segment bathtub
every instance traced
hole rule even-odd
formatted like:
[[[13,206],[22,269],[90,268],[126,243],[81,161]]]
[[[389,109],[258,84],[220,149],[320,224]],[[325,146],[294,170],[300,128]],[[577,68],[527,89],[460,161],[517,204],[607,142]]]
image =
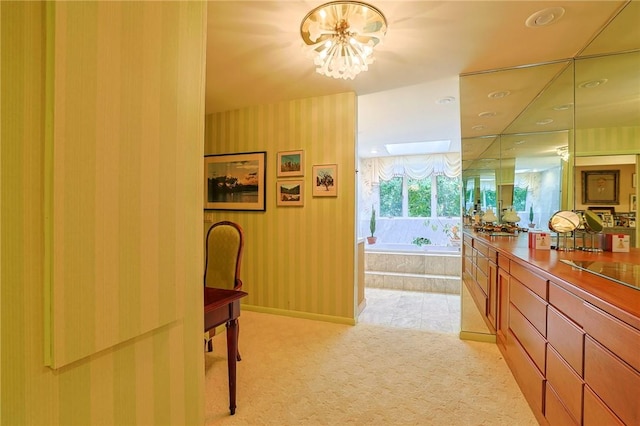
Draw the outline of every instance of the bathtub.
[[[418,246],[414,244],[392,243],[377,243],[372,245],[368,244],[364,247],[366,252],[377,252],[400,253],[413,253],[436,254],[460,254],[461,248],[460,246],[440,246],[428,245]]]
[[[387,243],[378,243],[371,245],[366,244],[365,253],[365,287],[382,288],[452,294],[460,294],[462,261],[460,247],[454,246],[425,246],[419,247],[413,244]]]

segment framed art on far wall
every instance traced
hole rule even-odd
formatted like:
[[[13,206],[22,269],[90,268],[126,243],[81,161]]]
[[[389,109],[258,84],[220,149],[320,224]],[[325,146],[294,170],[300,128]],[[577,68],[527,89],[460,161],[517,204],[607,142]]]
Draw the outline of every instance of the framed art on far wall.
[[[600,171],[582,171],[582,204],[619,204],[619,170],[604,170]]]
[[[204,158],[204,209],[225,210],[265,211],[266,207],[265,201],[266,195],[266,151],[233,154],[209,155]]]
[[[276,206],[304,206],[304,180],[281,180],[277,182],[277,187],[276,191],[277,197]]]
[[[630,202],[630,212],[636,212],[637,210],[637,199],[636,194],[631,194],[629,204]]]
[[[337,196],[338,186],[337,164],[329,164],[327,165],[314,165],[312,169],[312,195],[315,196],[333,197]]]
[[[304,176],[304,154],[302,150],[298,150],[296,151],[288,151],[278,152],[277,157],[277,177],[283,177]]]

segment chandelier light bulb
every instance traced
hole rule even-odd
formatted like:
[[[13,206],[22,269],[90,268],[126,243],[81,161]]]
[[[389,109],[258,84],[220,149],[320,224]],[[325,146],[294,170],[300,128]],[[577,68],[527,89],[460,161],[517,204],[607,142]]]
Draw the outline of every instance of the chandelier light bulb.
[[[317,73],[335,78],[352,79],[361,72],[368,70],[368,65],[373,62],[373,48],[380,43],[386,33],[387,25],[386,19],[382,13],[374,7],[365,3],[348,1],[336,1],[322,5],[308,13],[301,23],[301,35],[307,50],[314,61]]]

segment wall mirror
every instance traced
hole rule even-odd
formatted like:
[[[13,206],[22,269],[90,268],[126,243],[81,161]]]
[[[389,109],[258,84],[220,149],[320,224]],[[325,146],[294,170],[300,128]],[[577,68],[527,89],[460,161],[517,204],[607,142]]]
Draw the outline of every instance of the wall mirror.
[[[521,218],[520,226],[529,226],[529,213],[533,213],[532,227],[547,230],[549,218],[558,210],[585,210],[593,206],[582,204],[582,172],[590,170],[619,170],[619,204],[613,207],[621,215],[610,224],[631,234],[634,246],[639,247],[638,228],[629,226],[636,223],[634,203],[638,195],[638,185],[632,179],[638,175],[640,159],[640,29],[636,22],[640,14],[640,2],[629,2],[576,58],[550,63],[460,76],[463,185],[465,213],[476,208],[515,209]],[[480,313],[462,293],[462,332],[491,333],[488,327],[476,321]]]

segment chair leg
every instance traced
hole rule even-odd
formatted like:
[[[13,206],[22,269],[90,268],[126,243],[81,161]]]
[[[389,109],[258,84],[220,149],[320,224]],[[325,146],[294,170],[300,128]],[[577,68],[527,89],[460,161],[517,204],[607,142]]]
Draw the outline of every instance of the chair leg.
[[[237,331],[237,342],[239,339],[239,332],[240,330],[239,321],[237,321],[236,329]],[[236,357],[237,361],[241,361],[241,358],[239,350],[237,351],[237,355]]]

